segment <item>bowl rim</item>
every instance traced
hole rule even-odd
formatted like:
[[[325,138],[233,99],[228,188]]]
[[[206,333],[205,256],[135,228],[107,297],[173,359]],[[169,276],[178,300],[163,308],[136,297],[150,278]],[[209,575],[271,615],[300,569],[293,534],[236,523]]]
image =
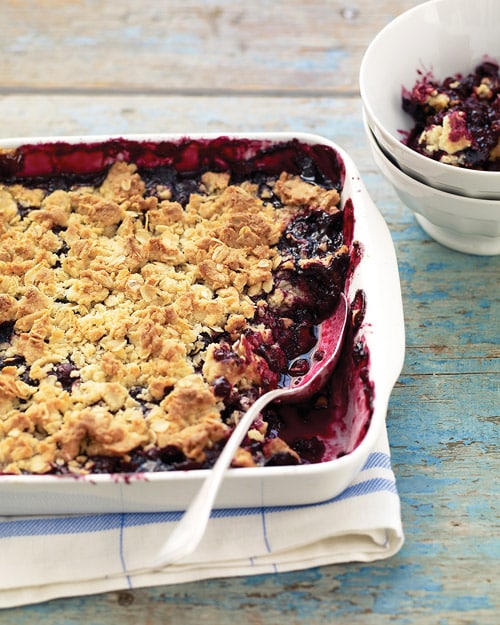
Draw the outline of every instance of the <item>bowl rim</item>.
[[[366,85],[367,67],[371,56],[381,40],[389,33],[412,18],[415,13],[431,10],[430,7],[445,3],[454,4],[455,0],[428,0],[401,13],[384,26],[374,37],[365,50],[360,64],[359,77],[359,88],[362,104],[365,109],[370,122],[375,125],[377,129],[390,144],[394,144],[404,155],[417,162],[433,163],[437,172],[441,172],[443,176],[460,171],[460,177],[467,178],[474,178],[477,184],[478,179],[484,179],[485,181],[498,180],[498,191],[500,195],[500,172],[471,169],[455,166],[437,161],[419,153],[407,146],[403,141],[398,139],[379,119],[374,112]]]
[[[497,199],[473,197],[450,192],[426,183],[411,175],[404,171],[398,163],[387,152],[380,144],[377,140],[373,132],[369,126],[365,125],[366,133],[370,135],[372,140],[372,147],[376,148],[380,155],[392,170],[396,172],[403,179],[408,179],[413,184],[419,188],[425,189],[429,189],[438,196],[449,201],[458,201],[471,206],[471,208],[479,203],[484,207],[488,207],[493,209],[497,208],[500,209],[500,197]]]

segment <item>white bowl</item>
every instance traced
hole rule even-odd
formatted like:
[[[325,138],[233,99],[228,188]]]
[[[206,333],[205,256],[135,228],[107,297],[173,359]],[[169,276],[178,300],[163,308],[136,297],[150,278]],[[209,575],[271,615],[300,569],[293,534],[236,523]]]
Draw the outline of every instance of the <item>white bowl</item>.
[[[403,134],[413,127],[413,119],[403,111],[401,100],[403,86],[411,89],[419,77],[418,71],[429,72],[438,80],[459,73],[468,74],[487,56],[500,62],[500,38],[497,33],[500,22],[500,2],[496,0],[431,0],[415,7],[390,22],[374,39],[366,50],[360,69],[360,92],[368,125],[382,147],[391,154],[403,171],[433,186],[455,193],[473,197],[500,198],[500,172],[490,172],[469,170],[438,162],[416,152],[402,143]]]
[[[400,199],[413,211],[419,224],[433,239],[445,246],[464,253],[479,255],[500,255],[500,200],[486,200],[451,194],[425,184],[405,173],[381,147],[367,125],[365,120],[366,130],[371,151],[376,164],[387,181],[391,183]]]
[[[166,153],[156,147],[186,142],[188,148],[176,155],[184,164],[191,163],[199,145],[209,141],[230,141],[238,145],[249,140],[271,147],[275,144],[284,145],[295,155],[296,142],[318,148],[318,167],[334,163],[341,168],[341,206],[352,216],[354,240],[360,242],[359,259],[348,279],[346,289],[349,300],[353,301],[361,290],[366,295],[366,313],[355,338],[365,342],[370,358],[369,375],[373,388],[373,411],[368,425],[358,418],[360,402],[359,390],[349,390],[349,413],[337,427],[347,429],[352,450],[344,456],[317,464],[229,469],[217,497],[216,506],[224,508],[275,505],[292,505],[316,502],[331,498],[345,489],[362,468],[379,437],[384,433],[389,397],[403,365],[405,346],[404,321],[396,255],[387,225],[367,193],[354,162],[339,146],[316,135],[302,133],[238,134],[223,138],[216,135],[162,135],[121,137],[73,137],[22,139],[1,142],[0,152],[29,144],[30,158],[14,159],[13,164],[31,171],[33,167],[51,171],[56,157],[44,153],[44,144],[58,145],[58,156],[72,168],[80,165],[79,152],[100,169],[103,163],[109,164],[108,156],[114,160],[136,150],[154,159],[164,160]],[[74,476],[36,475],[0,475],[0,515],[63,513],[141,512],[183,509],[191,500],[208,474],[206,469],[186,471],[173,471],[153,473]],[[253,154],[249,146],[243,153],[241,147],[236,150],[241,162]],[[103,160],[100,148],[103,143],[113,148]],[[121,147],[123,141],[131,143],[133,149]],[[226,155],[221,149],[220,155],[225,161]]]

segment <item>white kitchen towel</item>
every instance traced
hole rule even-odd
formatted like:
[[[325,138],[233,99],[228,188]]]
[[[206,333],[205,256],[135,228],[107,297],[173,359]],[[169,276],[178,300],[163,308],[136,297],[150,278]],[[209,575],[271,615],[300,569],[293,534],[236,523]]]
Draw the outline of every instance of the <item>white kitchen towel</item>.
[[[182,513],[136,513],[34,517],[0,517],[0,608],[40,602],[55,598],[90,594],[116,590],[179,583],[210,578],[276,573],[350,561],[373,561],[391,556],[399,550],[403,542],[400,502],[391,465],[387,436],[384,432],[361,471],[351,485],[335,498],[312,505],[214,510],[203,540],[195,552],[184,560],[159,571],[152,571],[148,565],[152,561],[161,537],[167,537]]]

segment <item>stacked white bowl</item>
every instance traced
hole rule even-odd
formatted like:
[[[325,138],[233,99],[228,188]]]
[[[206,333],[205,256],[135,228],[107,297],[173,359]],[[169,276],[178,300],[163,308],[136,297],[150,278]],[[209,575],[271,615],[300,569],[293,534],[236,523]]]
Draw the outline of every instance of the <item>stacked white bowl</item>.
[[[360,69],[360,90],[367,138],[376,164],[404,203],[413,210],[419,223],[429,235],[442,244],[465,253],[491,255],[500,253],[500,171],[480,171],[442,163],[415,151],[403,143],[404,136],[414,126],[414,121],[402,108],[402,88],[410,90],[423,74],[430,74],[438,81],[457,74],[467,75],[486,59],[500,61],[500,0],[429,0],[398,16],[378,34],[366,50]]]

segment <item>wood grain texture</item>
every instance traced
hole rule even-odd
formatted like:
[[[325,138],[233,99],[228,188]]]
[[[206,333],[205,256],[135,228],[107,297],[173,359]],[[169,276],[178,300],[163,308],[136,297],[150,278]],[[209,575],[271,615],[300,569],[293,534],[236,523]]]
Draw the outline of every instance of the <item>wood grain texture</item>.
[[[4,91],[97,92],[156,93],[256,92],[357,93],[358,66],[367,41],[394,16],[418,3],[413,0],[388,1],[322,0],[280,0],[276,2],[235,2],[231,0],[151,0],[147,2],[115,2],[111,0],[22,0],[3,0],[0,6],[0,23],[4,26],[0,40],[0,57],[3,62],[0,88]]]
[[[11,23],[12,29],[0,43],[0,137],[112,133],[271,131],[286,130],[314,132],[337,142],[353,156],[370,193],[389,225],[398,257],[406,319],[407,351],[403,370],[390,400],[388,431],[401,500],[406,542],[401,552],[389,560],[368,565],[356,563],[323,567],[291,573],[210,581],[60,600],[0,612],[1,625],[170,625],[229,625],[237,621],[254,625],[386,624],[497,625],[500,612],[498,565],[500,558],[498,493],[500,397],[500,257],[470,256],[451,251],[429,239],[375,168],[364,135],[357,89],[357,67],[366,43],[392,16],[420,2],[393,1],[240,3],[222,2],[72,2],[4,0],[0,6],[0,24]]]

